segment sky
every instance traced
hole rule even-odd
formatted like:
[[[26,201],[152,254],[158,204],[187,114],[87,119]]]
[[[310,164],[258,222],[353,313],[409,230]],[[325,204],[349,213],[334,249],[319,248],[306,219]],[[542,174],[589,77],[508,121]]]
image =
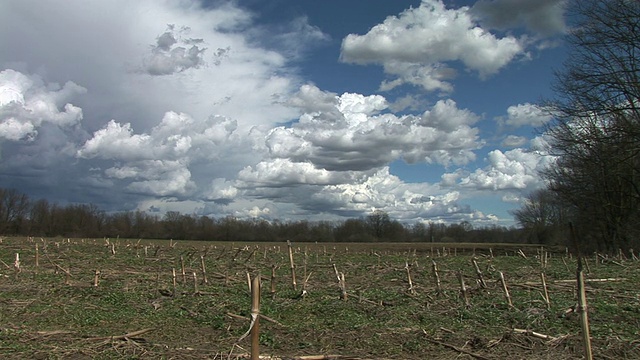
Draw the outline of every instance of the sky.
[[[540,128],[551,119],[535,104],[553,95],[554,71],[561,70],[567,52],[562,38],[567,29],[565,0],[391,0],[234,0],[167,0],[53,1],[0,1],[0,20],[5,30],[0,33],[0,185],[57,204],[91,203],[106,211],[144,211],[161,216],[168,211],[199,215],[289,221],[333,221],[363,217],[379,209],[400,222],[470,223],[475,226],[514,226],[510,210],[519,208],[525,196],[545,185],[537,171],[553,163]]]

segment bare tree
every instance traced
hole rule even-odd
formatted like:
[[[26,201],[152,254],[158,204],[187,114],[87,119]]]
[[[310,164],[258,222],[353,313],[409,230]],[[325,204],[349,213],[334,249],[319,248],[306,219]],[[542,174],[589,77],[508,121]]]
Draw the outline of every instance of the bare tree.
[[[375,238],[379,240],[383,238],[389,227],[391,220],[389,216],[386,212],[379,210],[375,210],[374,212],[366,217],[366,222],[372,234]]]
[[[26,195],[18,192],[14,189],[0,189],[0,232],[2,233],[15,234],[20,232],[24,222],[29,212],[30,201]]]
[[[573,221],[583,225],[583,239],[592,239],[601,248],[612,251],[618,248],[630,248],[634,233],[640,230],[638,226],[640,203],[640,2],[631,0],[581,0],[571,2],[570,13],[576,23],[566,37],[571,49],[563,70],[557,73],[554,88],[556,98],[544,104],[556,120],[545,129],[551,140],[551,151],[558,156],[558,163],[543,173],[550,184],[550,189],[564,201],[572,206]]]
[[[547,189],[541,189],[530,194],[525,201],[522,207],[511,212],[515,219],[522,228],[526,230],[527,237],[529,242],[534,243],[550,244],[555,243],[558,236],[563,233],[562,229],[566,224],[568,216],[567,212],[567,208],[555,194]]]

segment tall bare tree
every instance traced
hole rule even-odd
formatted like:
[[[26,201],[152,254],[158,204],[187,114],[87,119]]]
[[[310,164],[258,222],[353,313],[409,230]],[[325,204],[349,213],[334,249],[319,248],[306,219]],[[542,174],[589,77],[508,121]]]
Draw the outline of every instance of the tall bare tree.
[[[640,230],[640,127],[640,0],[576,0],[571,2],[570,12],[574,25],[566,37],[571,49],[563,70],[557,73],[553,89],[557,97],[544,104],[556,120],[545,129],[549,136],[552,152],[559,157],[557,164],[544,172],[552,191],[573,208],[574,220],[583,231],[582,238],[586,240],[584,246],[593,245],[608,251],[631,248]]]

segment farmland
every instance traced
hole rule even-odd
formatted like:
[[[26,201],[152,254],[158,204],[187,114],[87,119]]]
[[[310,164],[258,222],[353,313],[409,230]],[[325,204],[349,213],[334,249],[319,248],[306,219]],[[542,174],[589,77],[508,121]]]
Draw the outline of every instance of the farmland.
[[[583,357],[580,322],[576,306],[576,259],[560,249],[486,244],[339,244],[293,243],[291,247],[296,283],[294,287],[287,243],[252,243],[157,241],[117,239],[50,239],[16,237],[1,239],[0,254],[0,357],[7,359],[141,359],[164,358],[187,359],[246,359],[250,350],[249,338],[238,341],[249,327],[251,306],[248,278],[260,275],[262,282],[260,340],[261,356],[270,358],[401,359],[433,358],[444,359],[579,359]],[[640,262],[636,257],[591,255],[586,261],[586,287],[592,344],[595,358],[640,358]],[[500,277],[502,272],[509,294],[507,299]],[[548,303],[540,273],[545,274]],[[465,297],[461,291],[460,278],[465,284]]]

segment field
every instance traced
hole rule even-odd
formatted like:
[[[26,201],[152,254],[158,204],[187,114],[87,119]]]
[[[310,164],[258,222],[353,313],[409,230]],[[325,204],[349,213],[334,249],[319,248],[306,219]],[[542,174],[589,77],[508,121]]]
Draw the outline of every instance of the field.
[[[534,247],[517,247],[494,244],[291,244],[297,284],[294,288],[287,243],[247,243],[176,242],[112,239],[77,239],[3,238],[0,246],[0,357],[6,359],[248,359],[250,338],[240,339],[250,326],[251,301],[247,278],[260,274],[262,281],[260,329],[260,354],[265,359],[582,359],[584,352],[576,298],[576,259],[561,251],[553,252]],[[640,359],[640,261],[634,258],[595,255],[587,259],[586,286],[593,353],[596,359]],[[513,306],[509,306],[500,278],[502,272]],[[540,273],[545,273],[548,304]],[[460,278],[465,282],[466,300],[461,289]],[[440,290],[433,270],[436,263]],[[344,274],[344,287],[337,281]]]

